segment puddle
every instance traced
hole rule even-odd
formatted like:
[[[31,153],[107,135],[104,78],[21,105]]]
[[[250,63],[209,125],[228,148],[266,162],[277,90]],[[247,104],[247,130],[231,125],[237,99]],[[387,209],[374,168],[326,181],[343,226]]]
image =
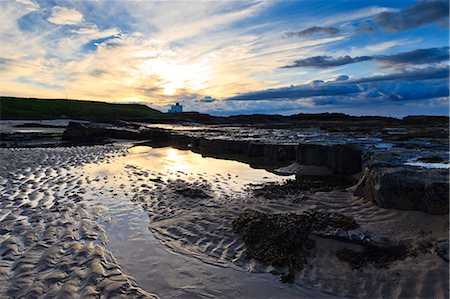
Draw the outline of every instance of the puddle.
[[[234,161],[203,157],[196,153],[169,148],[160,148],[156,149],[144,146],[130,148],[127,156],[116,158],[109,163],[91,164],[85,167],[83,171],[91,181],[89,193],[95,199],[92,204],[101,206],[105,209],[102,222],[108,238],[106,248],[112,252],[126,274],[133,277],[140,287],[163,298],[324,298],[330,295],[312,289],[296,285],[290,286],[279,282],[278,277],[267,273],[250,273],[240,268],[222,267],[205,263],[193,256],[172,252],[155,238],[148,228],[149,222],[148,214],[131,201],[133,188],[138,184],[148,184],[150,189],[153,177],[165,182],[173,179],[194,180],[205,180],[211,183],[213,190],[223,193],[241,192],[242,187],[250,183],[260,183],[266,181],[282,181],[290,177],[276,175],[260,169],[253,169],[246,164]],[[129,169],[142,172],[148,179],[137,183],[130,175]]]
[[[433,169],[450,169],[450,164],[444,163],[430,163],[414,161],[415,162],[411,161],[412,162],[406,162],[405,165],[413,166],[418,167]]]
[[[126,185],[130,182],[128,176],[124,176],[121,182],[118,181],[118,177],[123,174],[124,168],[134,168],[148,171],[148,179],[160,179],[164,181],[180,179],[188,181],[201,180],[206,180],[211,183],[214,190],[222,192],[227,191],[240,192],[245,185],[252,183],[260,183],[272,181],[282,181],[295,176],[279,176],[262,169],[254,169],[245,163],[229,160],[225,160],[207,157],[203,157],[199,154],[186,150],[180,150],[169,147],[161,148],[153,148],[146,146],[137,146],[129,149],[129,154],[125,157],[116,158],[113,163],[105,163],[98,165],[92,165],[85,168],[85,172],[92,177],[116,177],[115,182],[117,184],[121,183]]]
[[[62,133],[65,129],[64,127],[68,125],[69,122],[74,120],[68,119],[60,119],[56,120],[0,120],[0,133]],[[86,121],[81,121],[75,120],[77,122],[81,122],[86,123]],[[25,127],[22,125],[27,125]]]
[[[373,145],[375,146],[373,147],[380,149],[390,149],[394,146],[393,145],[392,143],[385,143],[381,142]]]

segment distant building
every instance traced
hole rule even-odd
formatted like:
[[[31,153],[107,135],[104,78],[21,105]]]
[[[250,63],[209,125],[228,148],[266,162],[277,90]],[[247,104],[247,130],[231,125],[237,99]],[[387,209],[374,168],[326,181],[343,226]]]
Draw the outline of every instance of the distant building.
[[[179,113],[183,112],[183,107],[179,103],[175,103],[177,104],[171,106],[171,108],[167,111],[170,113]]]

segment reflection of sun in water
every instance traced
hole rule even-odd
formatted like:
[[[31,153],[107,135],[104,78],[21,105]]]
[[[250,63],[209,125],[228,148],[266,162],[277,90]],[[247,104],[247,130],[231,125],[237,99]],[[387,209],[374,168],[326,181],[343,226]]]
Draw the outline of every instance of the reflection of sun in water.
[[[183,155],[179,155],[177,150],[172,148],[170,148],[166,150],[167,161],[169,162],[166,167],[167,171],[170,172],[176,172],[180,171],[185,172],[189,170],[189,165],[184,159]]]
[[[173,149],[174,148],[170,148],[168,149],[167,149],[166,153],[168,160],[172,161],[176,161],[179,157],[177,154],[177,150]]]

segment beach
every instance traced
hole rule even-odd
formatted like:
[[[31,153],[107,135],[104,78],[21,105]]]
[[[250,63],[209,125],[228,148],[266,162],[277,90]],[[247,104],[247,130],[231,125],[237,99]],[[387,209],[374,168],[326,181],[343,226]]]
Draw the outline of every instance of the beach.
[[[255,186],[272,182],[283,184],[293,176],[280,176],[262,169],[253,169],[244,163],[205,157],[187,150],[178,150],[170,147],[154,148],[121,142],[111,145],[44,148],[2,148],[1,180],[1,264],[2,296],[11,297],[47,296],[54,297],[98,296],[196,298],[220,297],[229,298],[268,298],[275,297],[318,298],[338,296],[348,297],[448,297],[448,263],[434,252],[433,244],[448,237],[448,215],[428,215],[419,211],[404,211],[380,208],[362,198],[353,196],[354,186],[329,191],[307,192],[275,198],[254,195]],[[369,265],[357,271],[335,256],[341,248],[359,249],[361,245],[314,235],[315,246],[303,269],[296,274],[295,282],[291,285],[278,282],[278,276],[285,270],[245,258],[246,245],[233,230],[232,223],[244,210],[271,214],[300,213],[310,210],[333,212],[355,218],[364,234],[370,233],[371,239],[405,244],[409,248],[414,248],[425,242],[431,243],[427,250],[380,268]]]

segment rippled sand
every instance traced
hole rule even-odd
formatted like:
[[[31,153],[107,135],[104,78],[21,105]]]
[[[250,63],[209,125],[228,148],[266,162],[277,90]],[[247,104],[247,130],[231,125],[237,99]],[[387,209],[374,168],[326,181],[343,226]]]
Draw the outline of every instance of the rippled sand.
[[[1,257],[0,272],[1,296],[14,298],[25,297],[71,298],[80,296],[84,298],[103,296],[144,297],[156,297],[138,287],[132,278],[124,275],[112,254],[104,248],[106,237],[103,229],[97,222],[100,216],[91,209],[85,196],[88,179],[84,179],[82,173],[76,170],[88,163],[108,163],[110,157],[125,154],[125,150],[112,147],[73,147],[49,149],[1,149],[1,193],[0,228],[1,234],[0,253]]]
[[[389,237],[413,245],[420,239],[437,240],[448,237],[448,216],[429,216],[424,213],[381,209],[362,199],[352,197],[351,190],[311,194],[299,203],[291,198],[275,198],[271,200],[253,197],[247,184],[286,180],[263,170],[255,170],[242,163],[202,157],[194,153],[167,148],[155,149],[140,147],[129,149],[119,146],[18,149],[1,149],[0,226],[0,296],[21,297],[41,296],[68,298],[79,294],[83,297],[117,295],[125,297],[152,297],[152,293],[171,298],[240,297],[282,297],[319,298],[335,294],[342,296],[375,297],[448,297],[448,264],[435,254],[426,254],[393,263],[389,269],[377,269],[369,267],[361,271],[354,271],[334,256],[337,249],[350,245],[336,241],[317,238],[316,250],[304,270],[298,273],[296,283],[292,287],[276,282],[278,277],[265,273],[274,270],[244,258],[245,246],[231,230],[231,222],[245,209],[267,212],[299,212],[312,208],[335,211],[354,217],[363,227],[374,235]],[[183,196],[176,190],[195,188],[203,190],[209,197],[201,199]],[[261,274],[246,273],[247,269]]]

